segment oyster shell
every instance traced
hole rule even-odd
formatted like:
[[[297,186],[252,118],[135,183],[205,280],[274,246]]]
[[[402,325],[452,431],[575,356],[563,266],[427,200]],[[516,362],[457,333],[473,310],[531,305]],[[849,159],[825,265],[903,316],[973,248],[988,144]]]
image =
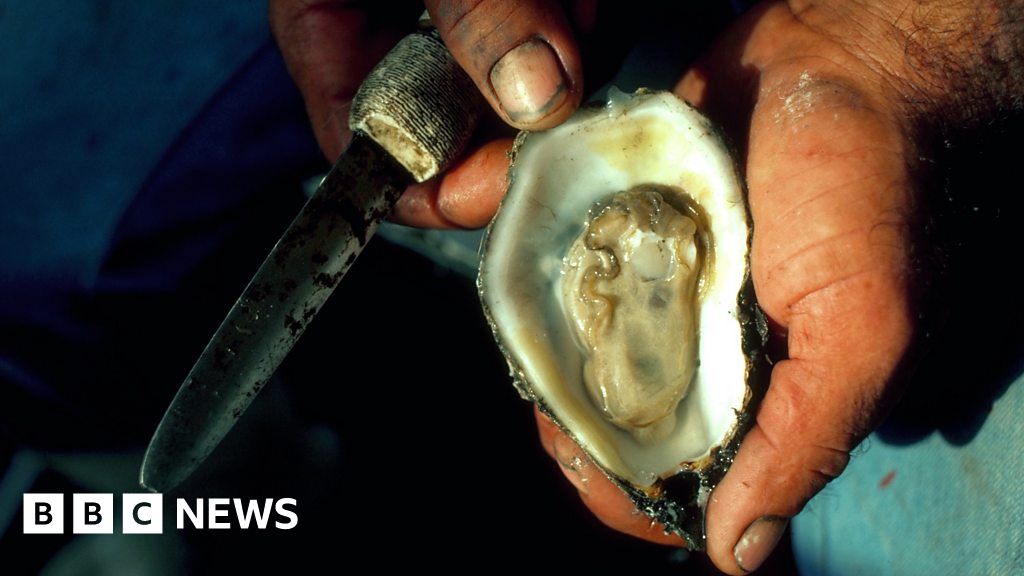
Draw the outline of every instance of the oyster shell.
[[[535,402],[591,456],[592,460],[648,514],[697,548],[703,548],[703,514],[707,496],[728,467],[762,387],[764,323],[753,300],[748,271],[750,228],[744,189],[728,149],[708,119],[670,93],[639,92],[631,96],[616,92],[605,107],[585,109],[552,131],[519,135],[509,176],[509,188],[484,241],[478,284],[484,310],[522,396]]]

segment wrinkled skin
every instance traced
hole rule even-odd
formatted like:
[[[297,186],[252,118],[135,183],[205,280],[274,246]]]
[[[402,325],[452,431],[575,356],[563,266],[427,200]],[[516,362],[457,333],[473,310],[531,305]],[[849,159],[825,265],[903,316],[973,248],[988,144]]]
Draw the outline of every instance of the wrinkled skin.
[[[1000,9],[1020,3],[932,2],[927,10],[917,2],[822,2],[768,2],[748,11],[677,84],[675,91],[723,124],[741,150],[755,227],[751,265],[757,298],[771,322],[782,359],[773,368],[769,390],[730,470],[712,495],[707,512],[707,553],[725,573],[740,574],[759,566],[791,517],[848,463],[850,450],[880,421],[900,393],[897,372],[915,333],[910,259],[916,213],[921,126],[979,121],[1005,102],[971,69],[978,53],[971,30],[1001,30]],[[594,3],[502,2],[488,0],[426,3],[447,44],[502,119],[518,128],[541,129],[563,122],[578,105],[583,85],[581,55],[571,32],[593,26]],[[316,135],[327,158],[335,158],[349,137],[345,124],[348,102],[363,76],[406,29],[366,17],[359,5],[339,1],[271,0],[272,28],[304,97]],[[396,209],[395,220],[417,226],[468,227],[484,226],[495,210],[504,186],[508,138],[479,144],[443,177],[408,190]],[[558,56],[565,75],[560,96],[527,122],[504,112],[488,76],[494,64],[508,50],[531,38],[543,38]],[[656,543],[682,544],[638,512],[557,428],[538,414],[541,441],[597,517],[612,528]],[[760,552],[743,548],[741,537],[757,518],[779,517]],[[1020,55],[1019,40],[993,44],[1011,65]]]

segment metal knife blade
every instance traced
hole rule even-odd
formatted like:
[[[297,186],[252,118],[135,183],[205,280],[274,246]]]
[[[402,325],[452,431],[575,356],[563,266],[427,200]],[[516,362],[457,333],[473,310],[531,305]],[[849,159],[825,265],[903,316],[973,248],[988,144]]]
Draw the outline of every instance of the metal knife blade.
[[[413,181],[412,176],[369,138],[357,134],[258,270],[205,349],[163,417],[145,455],[139,480],[143,486],[161,493],[181,483],[214,450],[280,364],[351,265],[406,186]]]

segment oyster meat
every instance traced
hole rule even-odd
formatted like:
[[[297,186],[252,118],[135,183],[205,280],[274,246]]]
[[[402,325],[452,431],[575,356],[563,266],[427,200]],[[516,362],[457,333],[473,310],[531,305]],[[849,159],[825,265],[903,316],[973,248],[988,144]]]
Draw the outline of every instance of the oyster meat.
[[[607,106],[584,109],[552,131],[522,134],[515,145],[507,193],[484,241],[478,285],[484,309],[521,394],[536,403],[591,456],[592,460],[644,511],[699,549],[703,545],[703,512],[707,496],[728,467],[762,387],[764,326],[750,287],[748,259],[751,230],[744,189],[731,154],[712,124],[693,108],[669,93],[622,94],[614,91]]]

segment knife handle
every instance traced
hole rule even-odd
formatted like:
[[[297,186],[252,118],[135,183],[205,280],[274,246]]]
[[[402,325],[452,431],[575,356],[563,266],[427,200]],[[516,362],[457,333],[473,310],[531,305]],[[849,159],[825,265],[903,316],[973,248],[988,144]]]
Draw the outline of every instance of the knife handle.
[[[401,40],[367,76],[353,100],[349,120],[350,130],[365,133],[406,168],[417,182],[423,182],[444,170],[460,153],[472,134],[482,108],[482,97],[475,85],[450,54],[436,30],[415,32]]]

